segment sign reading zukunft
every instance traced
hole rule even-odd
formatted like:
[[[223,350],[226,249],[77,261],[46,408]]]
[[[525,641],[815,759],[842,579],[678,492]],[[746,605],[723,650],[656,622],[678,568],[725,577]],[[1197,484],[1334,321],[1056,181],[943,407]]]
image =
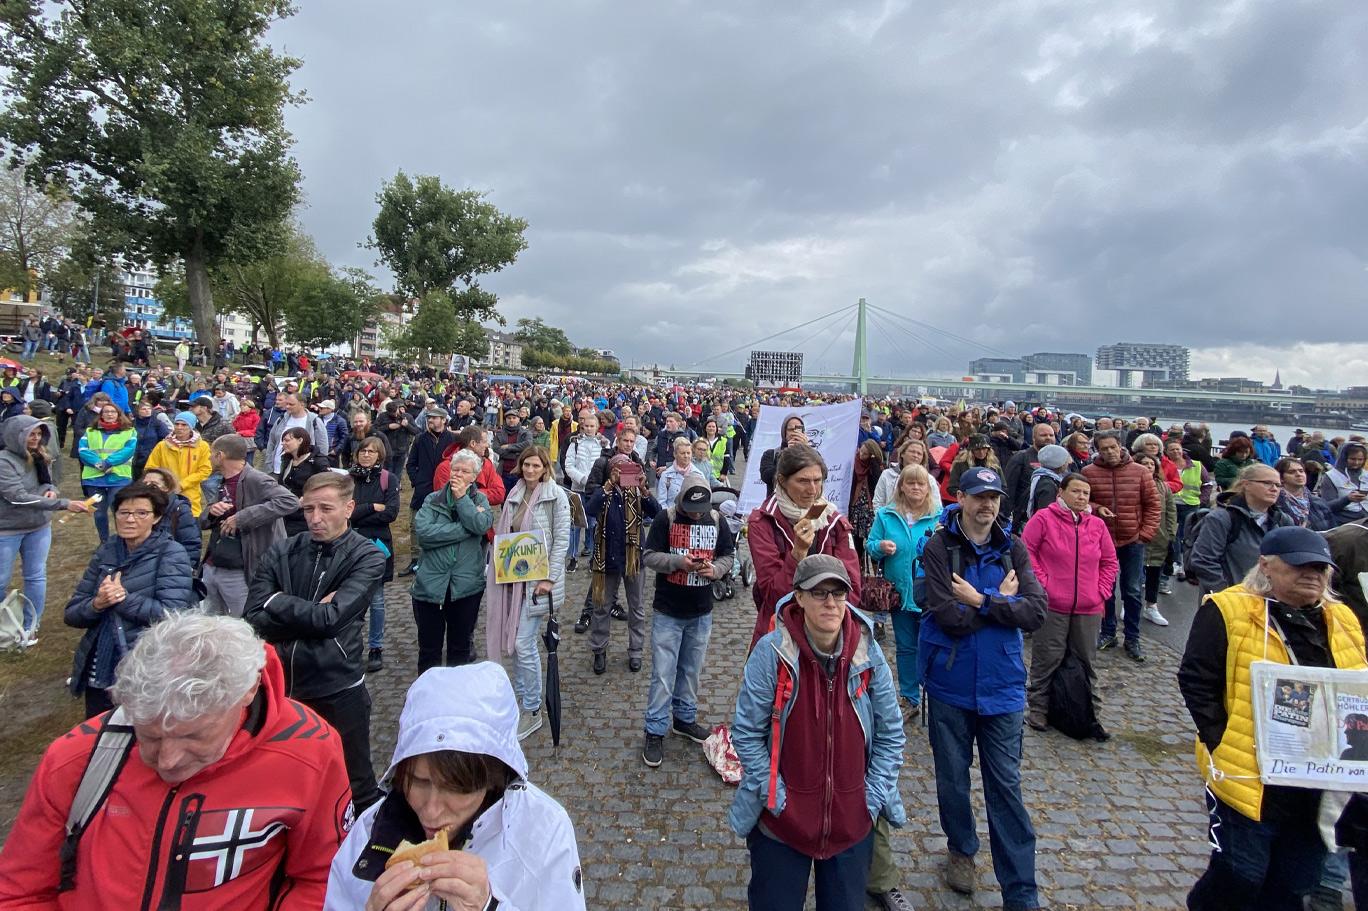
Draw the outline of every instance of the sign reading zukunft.
[[[1323,668],[1255,661],[1250,667],[1255,723],[1256,752],[1262,783],[1342,791],[1368,792],[1368,671]]]

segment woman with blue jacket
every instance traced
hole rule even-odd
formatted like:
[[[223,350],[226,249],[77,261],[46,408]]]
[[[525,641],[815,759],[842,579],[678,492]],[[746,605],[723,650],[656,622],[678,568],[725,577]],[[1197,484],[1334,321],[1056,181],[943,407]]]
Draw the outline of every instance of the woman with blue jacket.
[[[915,579],[924,575],[918,557],[925,540],[935,529],[939,517],[932,491],[937,490],[924,466],[910,463],[902,469],[890,503],[877,511],[865,544],[865,554],[881,565],[884,577],[891,582],[901,597],[902,607],[891,616],[895,637],[899,696],[904,724],[920,713],[920,673],[917,662],[921,614],[915,595],[920,586],[915,585]]]
[[[116,666],[146,628],[164,618],[168,612],[186,610],[193,605],[190,561],[185,550],[159,523],[169,504],[167,493],[150,485],[136,484],[120,488],[112,497],[117,532],[96,551],[63,613],[67,625],[86,630],[75,652],[70,687],[73,694],[85,696],[86,717],[93,717],[114,707],[108,692],[114,681]]]

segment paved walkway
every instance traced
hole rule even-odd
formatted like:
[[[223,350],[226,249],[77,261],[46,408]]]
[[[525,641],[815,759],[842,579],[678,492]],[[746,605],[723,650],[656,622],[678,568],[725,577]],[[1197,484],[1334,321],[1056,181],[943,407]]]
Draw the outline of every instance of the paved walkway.
[[[586,638],[569,631],[590,582],[585,570],[569,576],[569,603],[561,612],[565,633],[560,655],[565,722],[561,747],[553,751],[547,727],[525,742],[533,780],[562,802],[575,822],[590,907],[602,910],[744,908],[749,868],[745,844],[726,827],[725,812],[733,793],[704,761],[700,747],[679,737],[667,737],[665,764],[650,770],[640,760],[650,662],[639,675],[627,672],[626,624],[615,621],[606,676],[593,676]],[[1192,756],[1191,724],[1174,679],[1179,654],[1155,642],[1148,663],[1138,667],[1113,650],[1100,656],[1105,723],[1115,736],[1108,744],[1080,743],[1054,733],[1025,732],[1025,794],[1038,834],[1038,875],[1044,904],[1053,909],[1182,908],[1186,891],[1207,863],[1201,784]],[[892,837],[905,892],[918,909],[991,908],[1001,905],[988,854],[986,823],[980,822],[979,891],[970,899],[944,888],[938,873],[946,845],[938,824],[930,752],[923,728],[910,729],[901,788],[910,823]],[[404,579],[390,585],[385,671],[372,676],[374,759],[382,771],[391,754],[404,692],[415,675],[415,633]],[[710,725],[730,718],[754,615],[748,589],[718,606],[700,694],[700,722]]]

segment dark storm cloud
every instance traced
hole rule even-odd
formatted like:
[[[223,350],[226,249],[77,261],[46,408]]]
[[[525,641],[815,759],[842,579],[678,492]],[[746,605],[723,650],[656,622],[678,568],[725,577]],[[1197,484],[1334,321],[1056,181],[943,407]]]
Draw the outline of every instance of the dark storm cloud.
[[[686,363],[852,303],[858,297],[1006,351],[1084,350],[1119,339],[1181,341],[1200,347],[1345,342],[1360,322],[1365,291],[1368,116],[1368,11],[1353,2],[927,3],[508,3],[496,6],[312,0],[274,33],[276,42],[306,61],[296,80],[313,101],[290,114],[310,206],[304,222],[334,260],[370,265],[371,255],[354,246],[368,234],[378,184],[398,170],[439,174],[449,185],[487,189],[497,206],[528,218],[530,249],[490,283],[509,318],[539,314],[581,343],[613,348],[636,360]],[[871,359],[881,372],[957,371],[982,350],[882,317],[871,329]],[[804,349],[832,370],[848,367],[853,328],[836,319]]]

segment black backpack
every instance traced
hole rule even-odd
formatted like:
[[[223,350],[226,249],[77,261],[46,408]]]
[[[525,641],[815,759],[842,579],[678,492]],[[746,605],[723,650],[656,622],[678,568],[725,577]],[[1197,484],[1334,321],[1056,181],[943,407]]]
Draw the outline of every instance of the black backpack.
[[[1048,725],[1076,740],[1085,740],[1093,737],[1098,727],[1097,719],[1093,709],[1092,686],[1083,663],[1070,648],[1051,678],[1047,716]]]
[[[1194,586],[1199,584],[1195,570],[1192,565],[1192,556],[1202,523],[1215,509],[1224,508],[1219,506],[1211,508],[1201,508],[1188,515],[1183,526],[1183,540],[1181,556],[1181,565],[1184,575],[1184,581]],[[1238,538],[1240,528],[1240,515],[1235,512],[1230,512],[1231,521],[1226,540],[1226,549]]]

